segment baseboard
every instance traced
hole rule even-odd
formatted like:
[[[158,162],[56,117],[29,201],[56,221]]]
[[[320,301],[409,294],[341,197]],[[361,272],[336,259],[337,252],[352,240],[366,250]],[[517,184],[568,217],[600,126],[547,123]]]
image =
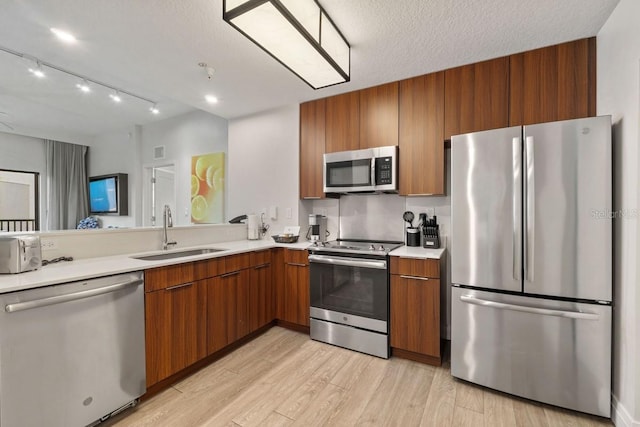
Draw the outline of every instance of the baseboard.
[[[611,418],[616,427],[640,427],[640,420],[634,420],[627,410],[618,400],[615,395],[612,394],[612,416]]]

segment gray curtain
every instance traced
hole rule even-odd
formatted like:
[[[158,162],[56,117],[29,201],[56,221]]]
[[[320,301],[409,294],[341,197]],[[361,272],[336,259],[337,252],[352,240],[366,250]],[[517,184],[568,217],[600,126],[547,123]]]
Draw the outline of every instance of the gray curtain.
[[[54,230],[75,229],[79,221],[88,216],[88,206],[86,160],[88,147],[79,145],[50,140],[45,140],[46,157],[47,207],[47,230]]]

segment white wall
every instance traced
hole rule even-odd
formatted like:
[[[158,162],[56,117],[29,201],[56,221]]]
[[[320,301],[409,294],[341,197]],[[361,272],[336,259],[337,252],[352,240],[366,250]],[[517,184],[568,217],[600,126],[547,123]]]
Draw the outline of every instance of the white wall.
[[[233,120],[229,123],[228,189],[230,196],[228,218],[251,213],[260,214],[263,208],[267,209],[266,221],[271,227],[268,234],[279,234],[286,225],[298,225],[299,171],[299,108],[297,104],[247,117]],[[277,207],[277,220],[269,219],[268,209],[272,206]],[[291,217],[287,219],[287,209],[291,210]]]
[[[128,173],[128,216],[100,216],[102,227],[132,227],[142,224],[141,202],[142,196],[142,173],[140,164],[139,147],[140,143],[136,127],[97,135],[91,145],[88,154],[88,175],[93,176],[117,173]]]
[[[640,162],[638,147],[639,142],[640,64],[640,27],[637,20],[640,15],[640,3],[636,0],[622,0],[597,35],[597,102],[599,115],[611,114],[614,125],[613,149],[614,153],[614,210],[629,214],[638,208],[639,192],[637,168]],[[614,220],[614,367],[613,373],[614,421],[618,426],[640,425],[640,331],[638,311],[640,307],[640,291],[638,291],[639,231],[636,214],[624,216]]]
[[[176,211],[173,215],[174,223],[178,225],[190,225],[190,180],[191,160],[192,156],[216,152],[227,152],[228,142],[228,124],[227,120],[200,110],[146,125],[141,128],[141,159],[142,167],[161,165],[175,163],[176,191]],[[228,206],[231,192],[228,183],[230,166],[227,158],[226,165],[227,182],[225,200],[225,218],[227,218]],[[165,146],[165,160],[154,160],[153,154],[155,146]]]

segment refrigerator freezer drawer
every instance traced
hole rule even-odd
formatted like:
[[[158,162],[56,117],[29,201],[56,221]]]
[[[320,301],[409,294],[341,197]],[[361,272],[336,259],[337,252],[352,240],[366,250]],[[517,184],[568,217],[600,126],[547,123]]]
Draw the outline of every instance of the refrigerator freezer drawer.
[[[606,417],[610,417],[611,373],[611,306],[566,302],[488,292],[452,287],[452,324],[451,373],[455,377],[508,393],[561,407]]]

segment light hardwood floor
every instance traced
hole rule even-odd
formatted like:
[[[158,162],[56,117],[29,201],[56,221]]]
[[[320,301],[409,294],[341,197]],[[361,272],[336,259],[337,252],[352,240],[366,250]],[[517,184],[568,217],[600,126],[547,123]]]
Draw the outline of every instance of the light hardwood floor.
[[[450,375],[448,363],[439,368],[396,358],[385,360],[310,340],[307,335],[275,327],[254,340],[147,401],[107,422],[107,426],[353,426],[359,425],[388,426],[487,426],[549,427],[556,426],[612,426],[611,421],[516,398],[454,379]]]

